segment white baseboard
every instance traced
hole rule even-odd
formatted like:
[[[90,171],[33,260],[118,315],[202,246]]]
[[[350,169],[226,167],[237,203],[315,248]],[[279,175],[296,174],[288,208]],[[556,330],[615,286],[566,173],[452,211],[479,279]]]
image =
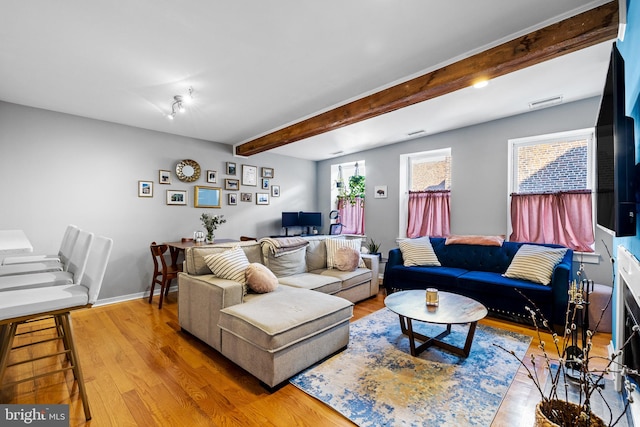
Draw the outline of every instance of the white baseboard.
[[[124,295],[120,296],[111,298],[99,299],[94,305],[94,307],[113,304],[132,300],[136,299],[149,298],[149,291],[144,291],[139,293]],[[169,291],[173,292],[178,290],[178,286],[177,284],[170,287]],[[153,296],[158,296],[160,293],[160,289],[156,289]]]

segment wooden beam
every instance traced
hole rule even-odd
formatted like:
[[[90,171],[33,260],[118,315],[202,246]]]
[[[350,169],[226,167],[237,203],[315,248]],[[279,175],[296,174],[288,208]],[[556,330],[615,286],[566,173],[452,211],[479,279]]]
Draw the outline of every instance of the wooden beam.
[[[263,136],[236,146],[236,154],[246,156],[253,155],[381,115],[408,106],[444,95],[469,86],[481,79],[491,79],[603,42],[614,39],[617,35],[618,15],[618,4],[614,1],[551,25],[408,81],[383,90]]]

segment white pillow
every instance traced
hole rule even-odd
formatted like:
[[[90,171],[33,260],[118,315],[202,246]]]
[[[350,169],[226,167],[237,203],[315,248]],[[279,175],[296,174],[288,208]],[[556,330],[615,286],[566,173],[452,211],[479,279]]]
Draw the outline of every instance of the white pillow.
[[[245,271],[250,264],[243,250],[238,246],[237,246],[229,250],[219,253],[207,255],[203,258],[215,276],[229,280],[233,280],[242,284],[244,289],[244,293],[246,296],[247,288],[247,284],[245,275]]]
[[[550,283],[555,266],[564,258],[567,248],[551,248],[543,246],[523,244],[518,250],[503,276],[516,279],[522,279],[546,285]]]
[[[404,260],[404,266],[441,266],[441,265],[435,253],[428,237],[421,237],[419,238],[402,240],[398,243]]]
[[[327,255],[327,268],[330,269],[338,268],[336,261],[336,252],[339,248],[344,247],[349,247],[354,249],[360,254],[361,239],[340,239],[330,238],[325,240],[326,251]],[[366,268],[366,265],[360,256],[358,264],[358,268]]]

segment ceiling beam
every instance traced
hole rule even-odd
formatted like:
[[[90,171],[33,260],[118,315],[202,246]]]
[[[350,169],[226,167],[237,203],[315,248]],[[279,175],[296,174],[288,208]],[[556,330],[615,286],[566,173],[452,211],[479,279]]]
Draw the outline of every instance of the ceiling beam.
[[[615,38],[618,30],[618,5],[614,1],[525,35],[436,70],[338,107],[236,146],[236,155],[249,156],[324,133],[468,87],[479,80],[488,80]]]

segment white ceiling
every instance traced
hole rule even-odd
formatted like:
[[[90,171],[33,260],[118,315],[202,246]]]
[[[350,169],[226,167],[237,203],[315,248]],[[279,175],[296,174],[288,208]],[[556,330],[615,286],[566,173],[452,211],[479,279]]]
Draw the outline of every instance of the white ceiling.
[[[432,70],[599,5],[607,1],[558,0],[459,0],[455,3],[418,0],[236,0],[232,1],[210,0],[131,0],[123,3],[111,0],[3,0],[0,7],[0,100],[169,133],[235,145]],[[307,159],[319,160],[409,139],[407,133],[424,129],[422,136],[528,111],[530,102],[561,95],[565,103],[601,94],[607,67],[611,43],[605,43],[496,79],[485,89],[467,89],[277,149],[271,152]],[[173,121],[167,119],[174,95],[185,95],[189,87],[194,87],[194,103]]]

